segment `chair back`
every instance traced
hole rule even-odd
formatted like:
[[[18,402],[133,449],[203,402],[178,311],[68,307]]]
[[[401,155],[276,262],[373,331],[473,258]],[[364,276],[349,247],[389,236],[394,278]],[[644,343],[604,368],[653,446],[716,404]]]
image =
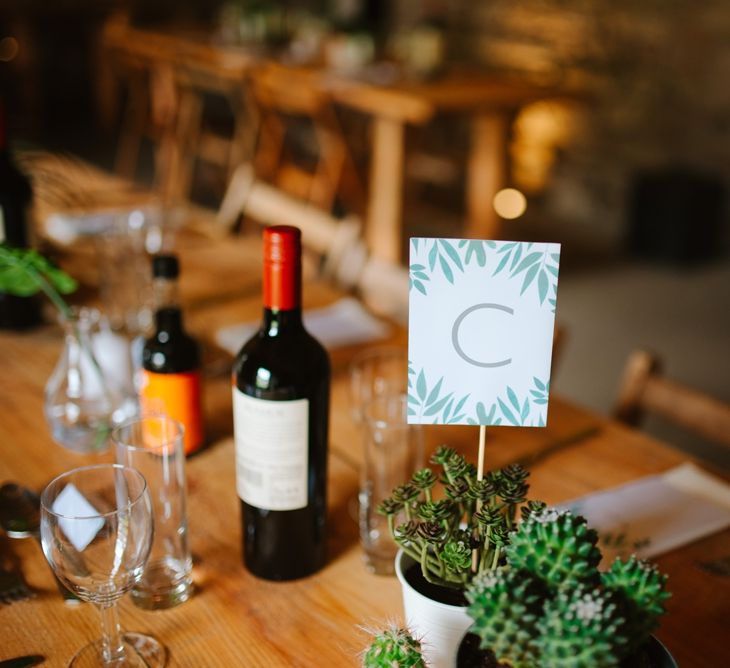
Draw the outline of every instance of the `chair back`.
[[[249,76],[249,85],[260,119],[258,141],[253,161],[257,177],[326,210],[331,210],[337,197],[347,200],[350,210],[360,210],[362,195],[354,160],[330,96],[321,84],[321,72],[299,68],[291,68],[273,63],[268,63],[253,70]]]
[[[639,425],[646,414],[655,414],[710,441],[730,447],[730,406],[693,388],[663,376],[661,359],[650,352],[640,350],[631,354],[624,369],[622,380],[613,412],[614,417],[627,424],[634,426]]]
[[[365,248],[360,240],[361,222],[355,215],[339,219],[305,201],[295,198],[273,186],[257,179],[250,164],[242,164],[235,170],[217,216],[217,227],[223,234],[233,228],[239,216],[263,226],[276,225],[292,225],[301,229],[303,249],[318,260],[320,274],[345,289],[352,288],[358,276],[362,263],[357,260],[359,247]]]

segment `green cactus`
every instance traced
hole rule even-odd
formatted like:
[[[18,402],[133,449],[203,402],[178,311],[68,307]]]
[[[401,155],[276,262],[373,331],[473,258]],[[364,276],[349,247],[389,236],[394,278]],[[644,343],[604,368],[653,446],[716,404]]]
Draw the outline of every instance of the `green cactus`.
[[[470,631],[479,636],[482,648],[492,650],[499,661],[516,668],[610,668],[619,666],[643,644],[665,610],[663,603],[669,595],[665,590],[666,578],[654,567],[633,557],[627,561],[616,560],[607,573],[600,574],[597,568],[602,556],[596,546],[597,534],[587,527],[586,520],[569,512],[546,508],[543,503],[529,502],[518,530],[507,533],[499,520],[502,516],[490,508],[484,508],[475,516],[497,552],[502,549],[506,556],[506,565],[492,564],[492,570],[476,577],[467,588],[468,612],[474,621]]]
[[[614,593],[608,590],[579,584],[561,588],[554,597],[545,600],[543,616],[537,622],[538,636],[533,640],[539,656],[539,665],[552,668],[611,668],[619,666],[625,653],[628,642],[625,632],[626,622],[620,603]]]
[[[601,554],[597,547],[598,535],[594,530],[588,528],[585,518],[564,510],[545,509],[530,514],[510,536],[509,544],[505,549],[507,561],[513,568],[526,571],[545,582],[549,588],[554,590],[567,583],[577,583],[598,584],[599,579],[596,567],[601,559]]]
[[[479,637],[482,648],[492,650],[499,662],[506,662],[514,668],[533,668],[539,665],[533,642],[537,633],[536,626],[540,616],[544,594],[544,587],[540,582],[526,573],[503,568],[499,568],[489,573],[485,573],[475,578],[465,594],[469,603],[468,612],[474,621],[470,631]]]
[[[389,628],[376,634],[373,640],[362,656],[362,668],[427,668],[422,655],[420,642],[411,635],[408,629],[395,626]]]
[[[611,564],[611,568],[600,576],[606,588],[616,592],[623,602],[627,618],[629,633],[629,650],[635,649],[645,642],[651,632],[658,627],[660,618],[665,612],[664,602],[671,596],[666,590],[667,576],[661,574],[655,566],[631,556],[626,562],[618,558]]]

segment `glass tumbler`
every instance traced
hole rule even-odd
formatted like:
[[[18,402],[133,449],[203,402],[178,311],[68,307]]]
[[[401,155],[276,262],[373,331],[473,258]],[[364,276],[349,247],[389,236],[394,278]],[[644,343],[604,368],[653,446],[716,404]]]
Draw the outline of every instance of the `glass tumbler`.
[[[154,538],[149,559],[142,575],[133,588],[131,594],[133,602],[143,609],[167,609],[188,600],[192,593],[192,561],[188,540],[186,504],[185,458],[183,444],[183,425],[164,415],[144,415],[121,424],[112,431],[112,440],[115,446],[117,462],[138,469],[146,478],[152,503],[155,528]]]
[[[367,569],[375,574],[393,574],[395,556],[398,548],[390,534],[387,518],[377,512],[378,505],[391,495],[394,488],[409,481],[413,473],[423,466],[423,436],[421,425],[407,425],[407,394],[382,395],[365,405],[363,412],[364,436],[364,449],[359,492],[359,521],[360,537],[364,552],[364,558]]]
[[[385,395],[393,395],[407,391],[408,374],[407,351],[403,348],[392,346],[378,346],[363,351],[354,358],[350,366],[350,401],[351,415],[355,424],[361,424],[363,420],[363,408],[377,397]]]

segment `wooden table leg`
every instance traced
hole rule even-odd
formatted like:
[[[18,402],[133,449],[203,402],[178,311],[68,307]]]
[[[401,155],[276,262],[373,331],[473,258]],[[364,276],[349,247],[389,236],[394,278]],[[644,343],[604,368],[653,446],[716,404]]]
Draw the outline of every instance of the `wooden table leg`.
[[[373,123],[373,137],[367,212],[367,220],[365,234],[368,247],[372,255],[396,263],[400,263],[400,249],[402,224],[403,164],[405,133],[403,122],[383,117],[375,117]]]
[[[508,142],[511,116],[505,113],[493,112],[479,114],[472,119],[470,156],[468,164],[467,189],[467,208],[468,216],[466,234],[468,238],[491,239],[501,238],[501,220],[493,208],[493,198],[499,190],[506,187],[509,161]]]

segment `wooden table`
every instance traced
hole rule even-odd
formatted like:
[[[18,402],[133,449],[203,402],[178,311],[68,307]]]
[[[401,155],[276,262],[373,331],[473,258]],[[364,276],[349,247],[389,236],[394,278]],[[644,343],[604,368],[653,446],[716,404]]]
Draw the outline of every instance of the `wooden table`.
[[[197,592],[191,601],[169,611],[147,612],[135,608],[127,597],[120,602],[123,628],[154,633],[170,648],[170,666],[209,667],[253,666],[286,667],[355,666],[368,636],[360,627],[379,627],[402,614],[399,586],[394,578],[367,574],[362,564],[355,519],[360,441],[348,416],[346,367],[357,346],[334,352],[329,482],[329,560],[323,571],[311,577],[291,583],[272,583],[255,579],[241,566],[239,514],[235,488],[229,377],[225,372],[207,380],[206,399],[210,446],[188,461],[188,510]],[[493,467],[539,452],[555,440],[594,428],[593,435],[533,463],[531,497],[557,502],[671,468],[684,460],[683,456],[653,439],[592,414],[558,398],[551,398],[549,426],[545,429],[491,428],[488,437],[488,460]],[[5,381],[0,396],[0,481],[15,480],[39,490],[59,472],[106,457],[78,456],[53,443],[42,416],[43,388],[61,350],[60,330],[51,325],[26,334],[0,333],[0,366]],[[684,668],[717,668],[727,664],[727,630],[730,626],[730,579],[707,574],[696,568],[696,562],[730,553],[730,531],[725,531],[658,558],[660,568],[670,575],[669,613],[657,634]],[[11,542],[29,583],[38,593],[35,598],[0,608],[0,660],[18,655],[42,653],[49,667],[64,666],[76,649],[99,635],[99,622],[91,604],[71,609],[62,603],[37,544],[30,540]],[[192,332],[207,340],[218,326],[258,318],[261,306],[258,294],[187,309],[186,320]],[[476,428],[431,428],[427,431],[433,443],[451,443],[463,450],[475,450]],[[325,285],[309,281],[305,286],[305,306],[324,305],[340,296]],[[388,342],[404,342],[404,332],[394,328]],[[257,273],[259,268],[242,262],[239,271]],[[203,272],[214,281],[214,265]]]
[[[488,239],[500,238],[500,220],[493,206],[494,195],[507,186],[510,175],[509,139],[513,120],[521,108],[532,102],[559,94],[555,88],[532,85],[524,81],[516,81],[478,72],[447,74],[435,79],[418,82],[401,81],[388,86],[373,84],[356,79],[328,78],[330,91],[338,103],[372,115],[372,140],[366,234],[369,248],[375,256],[399,263],[401,252],[402,210],[404,185],[404,164],[406,152],[406,127],[410,125],[424,126],[438,114],[458,114],[469,119],[471,136],[467,166],[466,201],[467,216],[465,237]]]

